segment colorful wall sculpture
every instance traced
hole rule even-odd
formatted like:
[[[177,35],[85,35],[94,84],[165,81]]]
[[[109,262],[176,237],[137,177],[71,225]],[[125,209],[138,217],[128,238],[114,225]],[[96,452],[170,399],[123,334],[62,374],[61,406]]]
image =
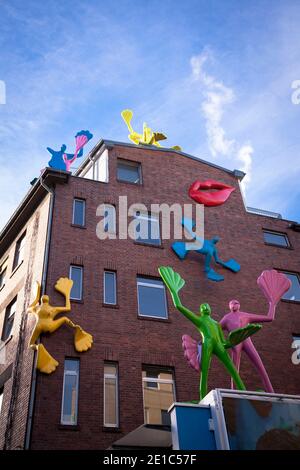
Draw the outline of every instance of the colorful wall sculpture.
[[[53,358],[42,344],[37,342],[42,333],[53,333],[64,324],[74,329],[74,344],[76,351],[81,352],[86,351],[92,347],[93,339],[91,335],[83,330],[80,326],[73,323],[69,318],[65,316],[55,319],[57,315],[64,312],[68,312],[71,310],[70,295],[73,284],[73,280],[66,278],[60,278],[55,285],[56,290],[65,296],[65,306],[53,306],[50,303],[48,294],[41,297],[41,286],[37,282],[37,293],[34,301],[29,307],[27,312],[35,315],[36,319],[36,324],[29,343],[30,348],[37,351],[37,369],[44,373],[49,374],[55,371],[59,363]]]
[[[210,366],[212,355],[215,355],[223,364],[232,378],[236,386],[240,390],[247,390],[227,351],[227,349],[235,346],[259,330],[261,326],[257,324],[249,324],[245,327],[232,330],[229,334],[227,339],[225,339],[221,325],[211,318],[211,310],[209,304],[205,303],[200,305],[200,315],[197,315],[182,305],[179,295],[179,290],[184,286],[185,282],[171,267],[160,267],[159,272],[163,280],[170,292],[175,307],[189,320],[193,323],[200,334],[202,339],[201,358],[201,366],[199,392],[199,399],[204,398],[207,393],[208,374]]]
[[[217,273],[211,266],[213,260],[219,265],[235,273],[236,273],[240,270],[240,266],[238,262],[234,259],[229,259],[228,261],[224,261],[220,259],[216,245],[220,239],[217,236],[210,240],[202,240],[195,234],[193,232],[191,228],[195,226],[195,223],[192,219],[184,218],[183,217],[182,224],[187,231],[193,236],[194,240],[199,241],[203,248],[197,248],[193,249],[189,243],[179,241],[172,243],[172,249],[181,260],[185,259],[189,251],[194,251],[205,256],[204,269],[207,279],[218,282],[224,280],[224,276]]]
[[[276,307],[283,294],[288,291],[291,286],[291,282],[285,275],[274,270],[266,270],[257,278],[257,283],[269,302],[269,310],[267,315],[262,315],[240,311],[240,304],[238,300],[231,300],[229,303],[230,312],[224,316],[220,323],[223,329],[230,332],[239,326],[246,326],[252,323],[261,322],[270,322],[274,320],[275,316]],[[261,359],[251,339],[249,338],[231,349],[231,357],[238,371],[240,367],[241,354],[244,351],[254,366],[262,380],[266,392],[274,393],[274,391],[268,375]],[[233,383],[230,385],[233,387]]]
[[[129,131],[128,137],[134,144],[139,145],[139,144],[146,145],[151,145],[159,147],[162,147],[159,142],[168,138],[165,134],[158,132],[153,132],[152,129],[147,126],[145,122],[143,125],[143,132],[144,133],[140,134],[134,131],[132,127],[131,122],[133,115],[133,111],[129,109],[121,111],[121,115]],[[181,147],[177,146],[172,147],[172,149],[176,150],[181,151]]]
[[[82,130],[75,135],[75,153],[71,154],[65,153],[66,149],[66,145],[64,144],[62,145],[60,150],[56,151],[47,146],[47,151],[51,154],[51,158],[48,163],[49,167],[65,171],[71,171],[71,165],[75,162],[77,158],[81,158],[83,155],[83,148],[88,141],[92,139],[93,135],[87,130],[86,131]]]
[[[197,180],[193,182],[189,189],[189,196],[195,201],[206,206],[218,206],[224,204],[227,200],[232,192],[235,191],[235,188],[224,183],[219,182],[211,179],[205,181],[201,181]]]

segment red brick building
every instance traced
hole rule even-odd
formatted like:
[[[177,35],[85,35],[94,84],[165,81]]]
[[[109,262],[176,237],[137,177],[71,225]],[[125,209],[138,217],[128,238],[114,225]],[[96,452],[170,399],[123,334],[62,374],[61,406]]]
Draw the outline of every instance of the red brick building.
[[[228,300],[238,297],[245,312],[267,313],[267,303],[255,281],[263,270],[275,268],[288,273],[294,285],[278,306],[275,321],[265,325],[252,339],[263,360],[276,393],[300,394],[300,365],[292,364],[292,338],[300,335],[300,237],[298,224],[281,218],[274,214],[246,209],[238,182],[243,176],[242,172],[230,171],[186,154],[170,150],[101,140],[74,175],[47,168],[33,186],[0,234],[0,327],[7,357],[0,364],[0,447],[10,449],[105,449],[144,423],[163,425],[168,423],[167,410],[171,400],[186,401],[198,398],[198,374],[188,366],[182,352],[181,337],[185,332],[197,339],[193,326],[173,308],[170,297],[159,278],[157,268],[161,265],[171,266],[187,281],[182,293],[183,303],[196,312],[204,301],[211,305],[214,319],[220,319],[228,310]],[[149,243],[119,238],[119,196],[127,196],[128,204],[141,203],[150,208],[151,204],[197,204],[188,197],[189,186],[196,179],[210,179],[230,184],[236,188],[224,206],[205,208],[205,238],[220,235],[219,252],[222,259],[235,258],[241,265],[240,273],[235,274],[220,267],[216,268],[226,279],[222,282],[207,281],[203,269],[204,257],[194,252],[189,254],[186,260],[180,261],[171,249],[174,238]],[[94,336],[94,345],[88,352],[78,354],[74,348],[72,330],[64,326],[51,335],[43,335],[41,341],[60,364],[52,375],[41,374],[34,368],[34,353],[28,346],[35,320],[25,312],[33,297],[33,281],[38,280],[54,305],[63,305],[64,299],[54,288],[55,282],[61,277],[71,276],[74,280],[72,310],[68,316]],[[97,210],[99,204],[106,204],[106,216],[116,210],[116,239],[99,240],[96,233],[96,226],[102,218]],[[250,391],[263,387],[253,365],[243,356],[240,373]],[[230,379],[219,363],[213,360],[209,380],[209,388],[230,387]],[[149,221],[144,213],[143,223],[158,224],[157,214]]]

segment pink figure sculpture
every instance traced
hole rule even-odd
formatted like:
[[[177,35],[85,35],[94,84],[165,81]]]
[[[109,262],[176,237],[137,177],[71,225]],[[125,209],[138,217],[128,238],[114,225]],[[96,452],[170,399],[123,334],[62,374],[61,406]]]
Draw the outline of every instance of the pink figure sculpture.
[[[233,330],[247,326],[250,323],[255,323],[270,322],[274,320],[276,307],[283,294],[288,291],[291,286],[291,281],[285,275],[274,270],[263,271],[257,280],[257,283],[269,302],[269,310],[267,315],[259,315],[240,311],[240,304],[238,300],[231,300],[229,303],[230,313],[226,314],[220,322],[223,329],[229,332]],[[241,343],[235,346],[231,350],[231,356],[236,368],[239,371],[242,350],[246,353],[258,372],[264,384],[265,391],[272,393],[274,392],[272,385],[262,361],[250,337],[249,337]],[[231,381],[231,388],[234,387],[233,381]]]
[[[68,159],[68,154],[63,154],[63,159],[65,163],[66,167],[66,171],[71,171],[71,166],[75,161],[75,160],[83,155],[82,150],[83,148],[86,144],[93,136],[89,131],[81,131],[77,133],[75,137],[75,141],[76,145],[75,152],[72,158]]]

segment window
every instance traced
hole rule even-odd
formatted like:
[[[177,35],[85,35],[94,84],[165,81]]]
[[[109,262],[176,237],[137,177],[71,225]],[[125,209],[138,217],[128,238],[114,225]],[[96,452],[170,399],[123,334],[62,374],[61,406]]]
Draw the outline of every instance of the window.
[[[105,204],[104,209],[104,231],[107,232],[112,233],[116,233],[116,211],[115,206],[114,206],[110,204]]]
[[[116,305],[117,301],[116,288],[116,272],[110,271],[104,271],[104,303],[107,304]]]
[[[73,284],[70,298],[73,300],[82,300],[82,294],[83,274],[83,268],[84,267],[80,266],[71,265],[70,268],[70,273],[69,277],[73,280]]]
[[[65,359],[64,369],[63,392],[62,403],[61,420],[61,424],[68,425],[76,425],[78,417],[78,399],[79,377],[79,359]]]
[[[300,360],[300,336],[296,335],[293,335],[292,338],[293,342],[292,344],[292,348],[295,348],[297,352],[297,359]]]
[[[7,259],[0,267],[0,290],[5,285],[5,281],[7,272]]]
[[[73,218],[72,222],[74,225],[81,226],[85,226],[85,200],[79,199],[74,199],[73,204]]]
[[[138,277],[137,280],[138,304],[138,312],[140,316],[152,317],[157,318],[162,318],[166,319],[168,316],[167,308],[165,287],[163,282],[157,279],[151,279],[142,277]]]
[[[3,402],[4,388],[5,387],[1,387],[0,390],[0,414],[1,416],[1,411]]]
[[[24,252],[26,237],[26,232],[23,233],[23,234],[18,240],[16,244],[15,254],[14,258],[13,269],[14,269],[23,261],[24,257]]]
[[[295,273],[284,272],[284,273],[290,280],[292,284],[290,288],[282,297],[282,299],[286,300],[295,301],[300,301],[300,284],[299,275]]]
[[[2,338],[1,336],[2,341],[6,341],[11,335],[13,327],[15,314],[16,312],[17,297],[15,297],[11,303],[7,306],[5,313],[4,323],[2,333]]]
[[[263,231],[264,237],[264,239],[265,243],[279,246],[284,247],[290,247],[290,245],[288,237],[285,233],[276,232],[265,230]]]
[[[120,181],[132,183],[137,184],[141,184],[141,167],[140,163],[129,161],[118,159],[117,164],[117,179]]]
[[[109,427],[119,427],[119,422],[118,413],[119,415],[118,406],[118,369],[117,364],[110,363],[106,363],[104,366],[104,426]]]
[[[144,408],[144,414],[145,424],[149,424],[170,425],[170,417],[168,411],[169,407],[175,402],[175,390],[173,377],[173,373],[171,370],[167,370],[151,367],[144,367],[142,373]],[[155,382],[156,386],[152,386]],[[151,383],[149,380],[151,377]]]
[[[137,211],[135,215],[136,223],[135,231],[136,229],[135,239],[136,241],[153,245],[161,245],[159,222],[159,218],[155,215],[146,213],[142,213]]]

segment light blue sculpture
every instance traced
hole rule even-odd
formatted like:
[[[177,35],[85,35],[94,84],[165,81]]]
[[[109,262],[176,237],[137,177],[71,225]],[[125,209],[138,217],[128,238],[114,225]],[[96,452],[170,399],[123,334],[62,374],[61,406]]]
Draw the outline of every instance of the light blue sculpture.
[[[200,239],[193,231],[193,227],[195,226],[195,222],[191,219],[183,217],[182,222],[183,227],[190,233],[194,240],[198,242],[198,247],[195,243],[195,247],[193,250],[191,241],[188,243],[179,241],[172,243],[172,249],[181,260],[185,259],[189,251],[193,251],[205,255],[205,264],[204,271],[206,274],[207,279],[218,282],[224,280],[224,276],[217,273],[211,266],[212,259],[214,259],[216,263],[235,273],[239,272],[240,266],[236,260],[232,259],[223,262],[219,257],[216,245],[220,239],[219,237],[215,237],[210,240]]]

